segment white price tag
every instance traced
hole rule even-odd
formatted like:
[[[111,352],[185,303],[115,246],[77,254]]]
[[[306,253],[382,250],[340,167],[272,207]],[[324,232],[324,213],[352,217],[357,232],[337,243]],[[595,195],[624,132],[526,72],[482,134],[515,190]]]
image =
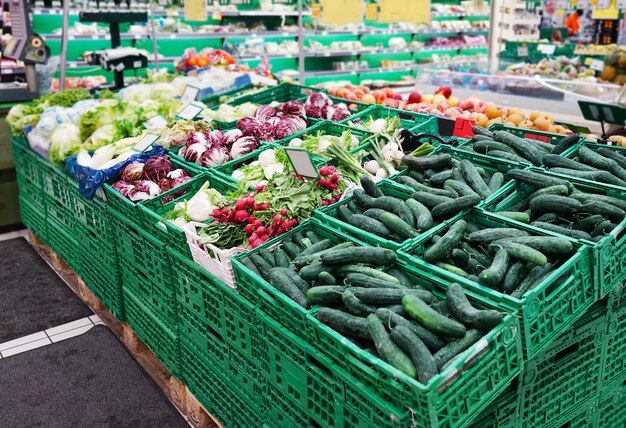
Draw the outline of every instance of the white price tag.
[[[517,53],[519,57],[527,57],[528,55],[528,47],[526,46],[519,46],[517,49]]]
[[[148,119],[145,123],[144,121],[144,126],[149,129],[158,129],[165,128],[167,125],[167,120],[161,115],[157,114]]]
[[[142,62],[140,61],[135,61],[133,64],[134,68],[141,68],[142,66]]]
[[[306,149],[289,148],[285,148],[285,152],[287,155],[297,175],[308,178],[316,178],[319,176],[319,172],[313,163],[310,153]]]
[[[155,142],[160,138],[160,135],[151,133],[148,133],[142,137],[132,148],[132,150],[139,152],[143,152],[145,151]]]
[[[626,9],[626,0],[615,0],[615,7],[618,9],[622,10]]]
[[[606,9],[610,8],[611,4],[611,0],[597,0],[596,7],[596,9]]]
[[[602,71],[604,67],[604,61],[599,59],[594,59],[591,61],[590,68],[593,70],[598,71]]]
[[[181,101],[187,103],[191,103],[189,102],[195,101],[200,89],[196,87],[191,85],[187,85],[185,88],[181,97]]]
[[[192,103],[187,105],[177,114],[178,119],[179,118],[185,120],[192,120],[202,112],[203,108],[203,107]]]
[[[557,0],[556,3],[556,9],[569,9],[571,4],[569,0]]]
[[[555,51],[556,47],[555,45],[539,44],[538,46],[538,50],[543,53],[547,55],[552,55]]]

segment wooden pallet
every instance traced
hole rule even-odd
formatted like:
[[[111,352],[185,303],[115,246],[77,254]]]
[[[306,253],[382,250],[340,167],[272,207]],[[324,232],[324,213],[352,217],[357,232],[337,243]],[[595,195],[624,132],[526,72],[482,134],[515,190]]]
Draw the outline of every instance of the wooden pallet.
[[[68,285],[99,317],[163,391],[168,398],[186,418],[190,425],[196,428],[222,428],[220,422],[209,413],[182,382],[171,374],[160,362],[153,353],[141,340],[127,323],[118,321],[114,315],[109,312],[97,296],[92,293],[79,275],[74,272],[51,248],[44,243],[33,233],[29,231],[28,239],[30,243]]]

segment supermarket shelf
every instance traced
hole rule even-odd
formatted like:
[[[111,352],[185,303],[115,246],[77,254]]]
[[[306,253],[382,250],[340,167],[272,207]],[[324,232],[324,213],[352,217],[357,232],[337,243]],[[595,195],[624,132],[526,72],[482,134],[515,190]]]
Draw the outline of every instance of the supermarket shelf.
[[[298,17],[298,11],[265,11],[261,10],[239,11],[228,10],[226,11],[214,10],[207,13],[210,15],[217,14],[221,14],[222,17],[248,17],[252,16],[277,17]],[[62,15],[63,11],[61,8],[33,8],[31,13],[42,15]],[[154,10],[152,15],[159,16],[177,16],[184,17],[184,10],[167,10],[162,9],[158,10]],[[110,12],[114,11],[119,12],[147,12],[147,9],[106,9],[102,10],[87,10],[91,12]],[[70,10],[70,15],[78,15],[82,10]],[[310,16],[312,12],[308,11],[303,11],[303,16]]]
[[[304,55],[307,57],[320,57],[343,56],[354,56],[361,55],[385,53],[389,54],[398,53],[430,52],[449,51],[454,51],[466,49],[477,49],[486,48],[488,45],[478,45],[474,46],[470,45],[459,47],[458,46],[452,47],[433,47],[429,46],[409,48],[387,48],[367,49],[347,51],[317,52],[308,52]]]
[[[323,30],[305,31],[305,35],[318,35],[322,36],[343,35],[379,35],[416,34],[440,34],[463,33],[471,34],[472,33],[485,33],[489,31],[489,29],[468,29],[466,30],[452,29],[375,29],[368,29],[344,30]]]

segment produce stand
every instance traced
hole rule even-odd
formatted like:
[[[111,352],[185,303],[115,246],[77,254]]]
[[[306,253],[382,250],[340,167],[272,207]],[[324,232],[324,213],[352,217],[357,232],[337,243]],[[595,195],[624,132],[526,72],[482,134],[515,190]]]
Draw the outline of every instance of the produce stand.
[[[216,124],[199,116],[189,126],[215,126],[209,131],[189,131],[181,144],[168,145],[164,152],[175,170],[186,171],[187,181],[134,202],[120,181],[129,181],[133,170],[127,166],[105,180],[103,193],[90,200],[81,195],[76,177],[68,173],[64,164],[55,165],[32,150],[25,135],[11,135],[23,223],[76,273],[107,310],[153,352],[176,382],[181,383],[223,427],[282,426],[382,427],[551,426],[615,427],[626,422],[623,403],[626,343],[621,325],[625,315],[623,235],[626,213],[615,210],[624,201],[623,186],[571,176],[533,158],[533,154],[556,151],[553,162],[583,162],[587,151],[601,148],[578,137],[499,125],[480,130],[485,138],[461,138],[456,148],[442,140],[395,165],[398,169],[380,179],[362,169],[375,147],[395,141],[392,136],[363,127],[368,121],[397,119],[397,132],[421,132],[436,116],[357,102],[348,119],[310,121],[305,128],[273,142],[259,140],[248,152],[218,166],[213,153],[196,157],[185,154],[188,139],[208,138],[246,127],[237,122]],[[472,333],[476,339],[441,363],[426,381],[399,367],[384,349],[392,341],[371,343],[357,327],[328,322],[329,306],[350,310],[347,291],[374,299],[374,308],[358,315],[373,338],[381,308],[417,328],[427,324],[441,348]],[[618,200],[614,209],[603,207],[609,231],[583,240],[527,223],[537,206],[523,207],[533,193],[548,183],[573,197],[568,187]],[[498,283],[490,287],[483,282],[486,266],[457,265],[452,246],[434,258],[432,248],[461,225],[468,224],[455,243],[480,250],[472,256],[493,263],[508,244],[493,238],[478,242],[471,236],[498,228],[513,237],[552,242],[556,247],[540,244],[541,252],[523,244],[525,253],[513,252],[531,268],[550,265],[545,275],[515,296]],[[350,171],[344,159],[329,150],[311,158],[320,178],[300,181],[289,165],[270,175],[261,169],[262,180],[237,179],[265,161],[264,151],[271,150],[275,163],[284,162],[281,151],[297,139],[312,152],[322,137],[329,139],[354,161],[348,165],[367,177],[345,184]],[[233,107],[245,103],[315,103],[317,89],[286,85],[232,99]],[[202,230],[237,223],[220,210],[231,207],[238,213],[244,211],[256,238],[243,234],[243,245],[223,248]],[[456,286],[472,307],[498,317],[488,325],[454,321],[460,310],[452,300]],[[208,191],[206,197],[221,201],[204,219],[186,218],[182,224],[172,212],[181,208],[190,217],[191,198]],[[313,294],[286,288],[284,280],[309,287],[332,286],[340,288],[341,298],[327,294],[328,306],[312,299]],[[448,327],[408,318],[411,296],[421,295],[433,316]],[[275,227],[276,217],[290,218],[290,209],[302,216],[289,228],[280,226],[268,239],[247,215],[262,219],[269,211],[267,228]],[[357,225],[352,217],[364,203],[373,203],[384,229]],[[408,230],[398,225],[411,203],[421,201],[415,212],[435,217],[422,228],[416,215]],[[481,148],[486,140],[511,148],[518,160],[506,159]],[[393,284],[388,287],[355,288],[356,280]],[[281,198],[301,201],[271,214],[272,207],[281,203]],[[306,189],[292,195],[283,182]],[[284,104],[279,109],[301,110],[299,104]],[[393,338],[396,330],[381,324],[382,330]],[[279,194],[263,209],[267,194]],[[210,264],[199,263],[198,254],[212,259]],[[271,261],[280,271],[263,269]],[[437,203],[426,202],[434,196],[446,199]],[[349,276],[365,269],[370,275]],[[311,278],[303,272],[319,268]],[[436,125],[427,130],[439,137]],[[184,122],[175,118],[170,127]],[[309,250],[315,244],[322,253]]]

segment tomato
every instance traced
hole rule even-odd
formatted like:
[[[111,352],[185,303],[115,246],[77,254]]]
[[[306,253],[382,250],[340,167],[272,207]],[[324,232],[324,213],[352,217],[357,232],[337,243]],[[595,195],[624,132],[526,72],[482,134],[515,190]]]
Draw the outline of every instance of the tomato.
[[[198,64],[198,58],[194,55],[195,56],[191,56],[188,58],[186,63],[187,67],[197,66]]]
[[[197,62],[197,66],[202,68],[208,66],[208,59],[205,57],[200,57]]]

